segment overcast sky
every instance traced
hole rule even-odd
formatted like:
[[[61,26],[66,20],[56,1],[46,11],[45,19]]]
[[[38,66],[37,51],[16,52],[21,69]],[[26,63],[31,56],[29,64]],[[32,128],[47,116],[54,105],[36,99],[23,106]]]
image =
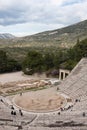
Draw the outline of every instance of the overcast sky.
[[[49,30],[57,29],[72,24],[76,23],[83,20],[87,19],[87,0],[0,0],[0,33],[9,33],[19,36],[29,35],[44,31]]]

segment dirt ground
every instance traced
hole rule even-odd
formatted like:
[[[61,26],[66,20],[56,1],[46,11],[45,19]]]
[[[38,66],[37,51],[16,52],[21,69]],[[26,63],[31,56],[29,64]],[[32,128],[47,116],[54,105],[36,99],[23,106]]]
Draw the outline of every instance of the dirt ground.
[[[11,82],[14,82],[17,81],[15,82],[20,81],[28,80],[33,78],[34,79],[46,78],[45,74],[40,74],[42,75],[35,74],[31,76],[25,75],[24,75],[22,71],[18,71],[20,72],[15,72],[3,74],[0,74],[0,83],[3,84]]]
[[[15,96],[14,101],[15,104],[20,107],[27,111],[40,112],[46,112],[51,111],[58,110],[65,101],[65,100],[62,96],[58,95],[55,86],[54,88],[50,88],[42,90],[30,92],[24,93],[21,95],[19,95]]]

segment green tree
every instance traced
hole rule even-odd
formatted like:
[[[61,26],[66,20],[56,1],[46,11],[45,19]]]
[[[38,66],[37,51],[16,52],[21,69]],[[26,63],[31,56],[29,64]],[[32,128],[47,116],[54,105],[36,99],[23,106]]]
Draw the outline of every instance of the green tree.
[[[22,65],[24,73],[31,74],[35,72],[41,72],[43,64],[43,58],[42,54],[36,51],[29,51],[29,53],[28,53],[26,58],[25,59],[23,63],[23,67]]]
[[[0,51],[0,71],[1,73],[6,71],[7,65],[7,59],[6,52],[5,52],[1,50]]]
[[[5,51],[1,50],[0,51],[0,73],[10,72],[14,71],[21,70],[21,66],[18,62],[13,59],[12,59],[7,56]]]
[[[44,60],[44,66],[45,70],[48,70],[54,67],[54,61],[53,63],[54,55],[52,54],[47,53],[46,55],[45,53]]]

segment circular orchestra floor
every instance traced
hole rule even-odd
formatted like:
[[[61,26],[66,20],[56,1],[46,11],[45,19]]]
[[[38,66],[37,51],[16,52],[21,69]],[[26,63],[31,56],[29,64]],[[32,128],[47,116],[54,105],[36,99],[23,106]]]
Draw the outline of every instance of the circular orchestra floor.
[[[48,88],[50,89],[47,89],[36,91],[29,92],[18,95],[15,96],[14,101],[14,102],[16,105],[17,106],[22,109],[26,111],[37,112],[48,112],[58,110],[65,102],[65,98],[58,94],[56,90],[55,92],[53,88]]]

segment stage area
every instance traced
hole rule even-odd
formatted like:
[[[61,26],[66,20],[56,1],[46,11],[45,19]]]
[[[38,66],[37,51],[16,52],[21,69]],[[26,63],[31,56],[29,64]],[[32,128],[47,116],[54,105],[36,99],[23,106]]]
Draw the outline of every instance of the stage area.
[[[64,97],[63,97],[57,93],[56,88],[54,87],[52,88],[45,89],[43,90],[35,91],[24,93],[21,95],[20,94],[15,96],[13,100],[14,104],[15,104],[22,109],[27,111],[36,112],[48,112],[58,110],[65,102],[65,101]]]

